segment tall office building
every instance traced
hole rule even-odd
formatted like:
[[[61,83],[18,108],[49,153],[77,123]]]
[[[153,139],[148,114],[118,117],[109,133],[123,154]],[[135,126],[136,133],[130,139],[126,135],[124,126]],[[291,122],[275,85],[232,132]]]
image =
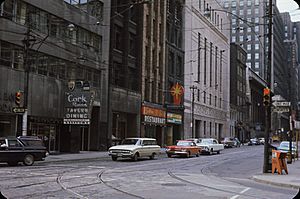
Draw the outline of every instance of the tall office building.
[[[281,17],[275,1],[272,7],[273,12],[272,19],[273,23],[272,32],[273,30],[272,38],[271,73],[268,72],[268,56],[269,44],[268,39],[269,25],[269,17],[268,13],[269,7],[269,1],[259,0],[235,0],[231,1],[226,1],[223,6],[228,10],[231,17],[231,42],[237,43],[245,49],[247,53],[247,59],[246,63],[252,70],[266,81],[270,83],[272,90],[274,90],[274,83],[277,82],[276,86],[278,86],[276,90],[281,95],[286,95],[286,85],[284,85],[284,75],[279,75],[284,72],[284,66],[283,29],[282,31],[283,25]]]

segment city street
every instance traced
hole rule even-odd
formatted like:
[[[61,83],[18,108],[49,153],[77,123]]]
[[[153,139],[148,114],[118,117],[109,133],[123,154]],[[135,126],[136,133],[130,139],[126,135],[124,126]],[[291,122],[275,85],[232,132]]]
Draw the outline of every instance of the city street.
[[[254,175],[262,172],[263,156],[263,145],[259,146],[243,146],[239,148],[226,149],[217,155],[201,155],[200,157],[182,158],[167,158],[166,154],[162,154],[155,160],[150,160],[146,159],[135,162],[128,160],[124,160],[112,161],[109,156],[105,156],[94,159],[85,159],[73,161],[47,162],[48,161],[36,163],[32,166],[26,166],[20,165],[16,167],[9,167],[4,164],[0,164],[0,171],[1,181],[0,190],[8,199],[19,198],[106,198],[110,199],[153,198],[222,198],[271,198],[276,199],[289,198],[293,198],[296,194],[298,190],[257,183],[250,178]]]

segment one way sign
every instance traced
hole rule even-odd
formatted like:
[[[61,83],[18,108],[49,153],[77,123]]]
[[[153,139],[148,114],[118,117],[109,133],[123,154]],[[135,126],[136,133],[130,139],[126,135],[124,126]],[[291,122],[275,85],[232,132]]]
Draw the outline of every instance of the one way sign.
[[[12,110],[12,112],[17,113],[23,113],[27,110],[23,107],[13,107]]]

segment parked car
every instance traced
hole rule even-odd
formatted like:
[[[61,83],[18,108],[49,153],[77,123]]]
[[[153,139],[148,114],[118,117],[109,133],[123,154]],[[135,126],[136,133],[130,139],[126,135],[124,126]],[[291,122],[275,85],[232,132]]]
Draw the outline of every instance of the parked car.
[[[253,139],[250,139],[249,143],[248,141],[248,146],[255,145],[260,145],[260,141],[256,138],[251,138]]]
[[[279,146],[278,148],[277,146],[277,150],[279,150],[283,152],[288,153],[289,151],[289,141],[282,141]],[[296,146],[295,142],[292,142],[292,157],[295,157],[296,152],[297,148],[296,150]]]
[[[179,140],[176,145],[172,146],[167,146],[166,151],[168,157],[173,157],[171,156],[176,155],[185,157],[189,157],[194,155],[198,157],[200,155],[201,151],[201,147],[197,146],[197,145],[194,141],[188,140]]]
[[[241,143],[239,139],[238,138],[234,138],[234,146],[236,147],[240,147],[241,145]]]
[[[47,155],[48,154],[46,149],[47,148],[43,146],[43,144],[42,140],[37,137],[27,136],[17,137],[19,138],[11,137],[4,137],[0,138],[0,162],[7,162],[10,166],[14,166],[18,164],[19,162],[23,162],[24,165],[29,166],[33,165],[35,161],[43,161]]]
[[[258,139],[260,143],[260,144],[264,145],[265,143],[265,138],[258,138]]]
[[[122,141],[121,145],[114,146],[110,147],[108,151],[113,161],[115,161],[119,158],[130,158],[135,161],[136,161],[141,157],[148,157],[151,159],[155,159],[155,158],[160,152],[160,147],[157,143],[156,139],[150,138],[127,138]]]
[[[218,154],[224,149],[224,145],[219,143],[216,139],[210,138],[201,138],[199,143],[195,143],[197,144],[197,146],[201,147],[202,150],[201,153],[205,153],[212,154],[215,152]]]
[[[230,146],[230,148],[234,146],[235,142],[234,138],[230,137],[226,137],[221,141],[222,145],[223,143],[225,148],[229,148]]]

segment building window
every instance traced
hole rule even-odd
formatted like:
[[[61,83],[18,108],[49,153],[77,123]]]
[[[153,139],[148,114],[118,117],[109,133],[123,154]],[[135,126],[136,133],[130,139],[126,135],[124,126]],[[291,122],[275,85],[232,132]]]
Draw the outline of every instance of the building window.
[[[250,51],[251,49],[251,44],[248,44],[247,46],[247,50]]]
[[[224,7],[227,8],[229,7],[229,3],[227,1],[224,3]],[[199,1],[201,2],[202,0]]]
[[[132,33],[129,33],[129,55],[134,56],[135,58],[136,54],[136,35]]]
[[[204,130],[203,128],[204,138],[206,135],[206,121],[203,122]]]
[[[250,60],[251,60],[251,53],[248,53],[247,55],[247,59]]]
[[[259,44],[255,44],[255,50],[259,50]]]
[[[213,66],[212,68],[213,62],[213,44],[214,43],[210,42],[210,66],[209,70],[211,70],[209,72],[210,84],[208,85],[212,86],[212,80],[213,70],[212,72]]]
[[[204,75],[204,85],[206,85],[206,79],[207,65],[207,38],[205,38],[204,47],[204,73],[203,71]]]
[[[240,42],[243,42],[243,36],[240,36],[239,38]]]
[[[122,28],[120,26],[116,25],[115,26],[115,49],[122,51],[123,50],[122,45]]]
[[[252,2],[252,0],[247,0],[247,6],[251,6]]]
[[[236,42],[236,37],[234,36],[232,36],[232,42]]]
[[[259,62],[255,62],[255,69],[259,69]]]
[[[247,9],[247,15],[251,15],[251,9]]]
[[[255,53],[255,59],[258,60],[259,58],[259,53]]]
[[[200,78],[201,72],[200,73],[201,69],[201,35],[202,34],[198,33],[198,66],[197,77],[197,81],[200,82]]]

